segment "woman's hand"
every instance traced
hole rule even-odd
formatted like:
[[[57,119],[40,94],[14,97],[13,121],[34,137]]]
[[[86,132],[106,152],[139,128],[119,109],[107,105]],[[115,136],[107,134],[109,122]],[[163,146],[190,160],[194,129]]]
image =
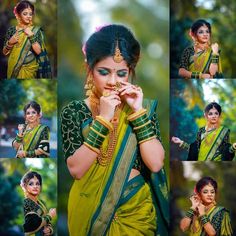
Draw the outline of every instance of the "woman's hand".
[[[16,33],[8,40],[8,44],[13,45],[17,43],[18,43],[19,39],[19,35],[17,30]]]
[[[107,120],[110,121],[113,117],[115,112],[116,106],[120,105],[121,104],[121,100],[117,91],[109,91],[105,90],[103,93],[103,96],[100,97],[100,113],[99,115],[103,117]]]
[[[201,202],[200,202],[198,206],[197,207],[200,217],[201,216],[206,214],[205,207]]]
[[[21,150],[17,152],[17,157],[22,158],[26,157],[26,152],[22,150]]]
[[[47,226],[44,226],[43,230],[43,234],[44,236],[48,236],[52,235],[52,231],[50,226],[46,225]]]
[[[55,218],[57,214],[56,212],[56,208],[51,208],[49,211],[48,215],[52,216],[51,217],[51,218]]]
[[[192,204],[191,209],[193,209],[195,212],[197,210],[200,203],[200,199],[198,198],[196,194],[192,195],[192,197],[191,195],[190,200]]]
[[[176,144],[180,144],[180,146],[183,142],[180,138],[176,137],[173,136],[171,139],[172,142]]]
[[[25,125],[23,124],[19,124],[18,127],[18,133],[21,137],[23,134],[23,132],[25,128]]]
[[[219,53],[219,47],[217,43],[215,43],[211,45],[212,51],[214,55],[218,55]]]
[[[120,97],[129,105],[134,112],[136,112],[142,109],[143,98],[143,94],[142,89],[138,86],[131,84],[127,82],[120,82],[123,86],[117,91],[120,93]]]
[[[30,28],[28,27],[24,29],[24,33],[28,36],[26,37],[30,37],[34,35],[34,34]]]
[[[211,75],[207,73],[205,73],[201,75],[201,78],[204,79],[211,78]]]

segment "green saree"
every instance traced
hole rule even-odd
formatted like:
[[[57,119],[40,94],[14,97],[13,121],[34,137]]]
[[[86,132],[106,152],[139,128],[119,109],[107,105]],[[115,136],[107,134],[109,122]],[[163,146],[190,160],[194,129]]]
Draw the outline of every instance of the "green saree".
[[[211,224],[215,230],[216,232],[216,236],[232,236],[233,234],[232,228],[231,226],[230,217],[228,211],[223,207],[219,206],[215,206],[205,215],[207,215]],[[207,235],[202,226],[199,219],[195,214],[190,227],[190,229],[189,236],[207,236]]]
[[[30,130],[27,130],[25,131],[23,139],[19,148],[17,151],[21,150],[29,152],[30,151],[35,151],[36,149],[40,150],[42,154],[38,155],[28,156],[31,158],[36,158],[34,157],[41,158],[45,158],[50,156],[49,139],[49,129],[47,126],[40,124],[39,125]],[[13,143],[17,140],[15,139],[14,138]],[[17,153],[16,156],[17,158]]]
[[[138,156],[139,152],[136,137],[128,123],[127,116],[131,112],[129,107],[126,104],[121,113],[117,131],[118,135],[118,139],[111,162],[108,166],[101,166],[98,162],[94,162],[86,174],[79,180],[75,180],[70,192],[68,204],[68,221],[69,231],[71,236],[104,235],[114,236],[123,234],[128,235],[168,235],[168,204],[165,174],[163,170],[155,174],[148,171],[143,168],[142,175],[136,177],[128,182],[129,174]],[[86,137],[89,130],[89,125],[92,121],[92,115],[84,102],[78,101],[73,101],[63,109],[61,116],[63,145],[64,152],[66,158],[73,154],[83,143],[84,137]],[[159,133],[155,114],[156,102],[146,101],[144,106],[148,109],[150,118],[154,123],[157,136]],[[103,148],[107,147],[109,137],[107,137],[103,143]],[[158,194],[162,197],[157,198]]]
[[[11,50],[9,56],[8,61],[7,78],[29,79],[30,78],[51,78],[51,69],[44,41],[44,36],[42,31],[40,27],[32,26],[31,25],[31,29],[34,34],[37,41],[41,47],[41,53],[37,56],[32,49],[31,43],[26,35],[22,29],[18,31],[19,39],[18,43],[15,44]],[[6,47],[7,42],[16,32],[16,27],[10,27],[7,32],[5,42]]]
[[[209,48],[205,51],[201,51],[197,53],[194,52],[194,50],[193,46],[189,46],[191,47],[187,47],[184,51],[181,58],[180,67],[178,68],[183,68],[191,72],[196,72],[209,73],[210,63],[211,65],[212,52],[211,48]],[[218,68],[218,72],[212,77],[217,78],[223,78],[221,62],[221,58],[219,56]]]
[[[44,223],[43,221],[48,219],[48,217],[46,217],[48,212],[47,208],[44,202],[40,200],[39,200],[36,202],[35,202],[29,198],[25,198],[24,201],[24,215],[25,221],[23,226],[24,230],[26,236],[41,236],[45,235],[43,233]],[[52,226],[50,222],[47,223],[49,224],[45,225],[50,228],[51,232],[50,236],[51,235],[53,234],[53,230]]]

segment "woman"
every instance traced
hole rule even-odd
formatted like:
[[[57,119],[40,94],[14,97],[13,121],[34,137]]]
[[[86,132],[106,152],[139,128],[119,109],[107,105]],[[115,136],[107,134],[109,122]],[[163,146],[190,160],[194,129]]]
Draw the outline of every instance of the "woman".
[[[187,212],[185,217],[181,220],[180,225],[181,230],[185,231],[189,230],[189,235],[200,236],[212,235],[217,236],[229,236],[233,235],[228,211],[222,206],[217,206],[216,202],[217,186],[217,182],[210,177],[204,177],[198,181],[195,188],[194,195],[190,197],[190,198],[192,204],[191,208]]]
[[[42,179],[40,174],[34,171],[29,171],[22,177],[21,182],[21,186],[23,190],[25,195],[24,204],[24,215],[25,221],[23,226],[25,234],[26,235],[44,236],[48,236],[53,235],[53,230],[51,222],[56,216],[56,208],[52,208],[48,211],[44,202],[38,198],[42,188]]]
[[[230,144],[229,138],[230,130],[226,127],[220,125],[220,118],[222,110],[220,105],[216,102],[212,102],[205,107],[204,115],[207,123],[205,127],[200,128],[197,134],[196,141],[190,145],[177,137],[172,137],[172,142],[179,145],[180,147],[189,151],[188,158],[187,160],[192,161],[205,161],[209,160],[216,161],[230,161],[234,158],[236,149],[236,143]]]
[[[41,28],[33,25],[34,7],[32,3],[28,1],[21,1],[14,7],[14,14],[17,20],[17,26],[13,26],[9,28],[6,34],[3,52],[4,55],[9,56],[8,63],[7,78],[16,78],[20,79],[33,78],[51,78],[51,69],[45,46],[43,32]]]
[[[168,219],[168,204],[165,174],[163,168],[164,151],[159,139],[159,129],[156,117],[156,102],[143,100],[142,89],[130,83],[131,77],[135,75],[135,68],[140,56],[140,45],[130,30],[121,25],[109,25],[101,28],[90,37],[83,48],[88,70],[88,74],[86,86],[88,98],[82,101],[73,101],[64,108],[61,115],[61,126],[64,152],[70,174],[76,179],[70,192],[68,207],[69,231],[71,236],[104,235],[168,235],[167,223]]]
[[[220,52],[218,44],[216,43],[211,44],[210,39],[211,41],[211,26],[206,20],[200,19],[193,23],[189,33],[193,41],[193,45],[186,48],[183,53],[181,58],[179,71],[179,75],[184,78],[194,78],[198,79],[221,78],[223,77],[222,72],[220,58]]]
[[[25,124],[18,124],[18,133],[12,143],[13,147],[17,150],[16,158],[33,158],[37,157],[38,158],[49,157],[50,153],[49,142],[49,127],[44,125],[40,124],[40,119],[42,115],[41,108],[39,104],[34,101],[32,101],[25,105],[24,109],[25,119]]]

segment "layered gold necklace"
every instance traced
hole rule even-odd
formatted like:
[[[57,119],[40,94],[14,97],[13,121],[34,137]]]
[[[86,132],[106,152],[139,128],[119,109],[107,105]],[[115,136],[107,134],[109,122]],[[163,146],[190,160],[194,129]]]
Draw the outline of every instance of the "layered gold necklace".
[[[115,113],[111,121],[109,122],[111,122],[113,126],[113,130],[111,131],[110,131],[108,139],[108,145],[105,149],[102,145],[100,148],[100,152],[98,155],[97,160],[100,165],[105,166],[109,165],[111,161],[117,142],[118,135],[117,131],[119,123],[119,119],[121,110],[122,110],[123,104],[120,105],[115,108]],[[92,92],[89,97],[89,102],[92,113],[92,114],[94,120],[99,114],[99,106],[100,102],[98,96]]]

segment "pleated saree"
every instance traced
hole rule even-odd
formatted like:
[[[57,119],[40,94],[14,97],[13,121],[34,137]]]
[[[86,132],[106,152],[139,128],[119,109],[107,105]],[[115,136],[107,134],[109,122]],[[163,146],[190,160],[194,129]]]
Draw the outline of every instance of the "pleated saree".
[[[10,52],[8,60],[7,77],[8,78],[28,79],[33,78],[52,78],[50,63],[48,58],[44,40],[44,36],[41,27],[31,26],[31,29],[35,36],[36,40],[39,44],[41,48],[41,53],[38,55],[35,54],[32,48],[31,43],[26,35],[23,29],[18,31],[19,38],[18,42],[13,47]],[[16,33],[16,27],[10,27],[7,32],[5,40],[5,46],[8,40]]]
[[[190,46],[185,49],[181,57],[180,65],[179,68],[183,68],[191,72],[200,72],[209,74],[210,73],[209,70],[211,62],[212,55],[212,51],[210,47],[207,49],[206,50],[195,53],[194,51],[194,47],[192,46]],[[222,68],[221,63],[221,57],[219,56],[218,68],[218,72],[212,77],[214,78],[223,78]]]
[[[165,174],[163,169],[157,173],[151,173],[147,168],[143,167],[141,171],[142,175],[137,176],[128,181],[129,175],[137,158],[140,158],[136,137],[128,123],[127,117],[131,111],[127,104],[123,109],[120,115],[120,119],[117,131],[118,135],[118,139],[110,164],[106,166],[101,166],[98,162],[94,162],[86,174],[79,180],[75,180],[70,192],[68,203],[68,223],[69,231],[71,236],[105,235],[113,236],[122,235],[161,235],[163,236],[168,235],[168,216],[169,212],[168,205],[168,198]],[[64,108],[61,115],[63,146],[64,153],[66,158],[73,154],[83,143],[84,138],[87,136],[92,119],[92,115],[85,103],[82,101],[73,101]],[[155,127],[156,134],[159,136],[158,125],[155,114],[156,102],[145,101],[145,107],[149,110],[149,115]],[[109,137],[107,137],[103,143],[103,148],[107,147]]]
[[[215,206],[209,210],[206,215],[207,215],[209,219],[211,224],[215,230],[216,232],[216,236],[231,236],[234,234],[233,233],[230,220],[229,213],[224,207],[219,206]],[[197,216],[194,216],[193,220],[191,224],[190,229],[189,236],[207,236],[207,235]]]

